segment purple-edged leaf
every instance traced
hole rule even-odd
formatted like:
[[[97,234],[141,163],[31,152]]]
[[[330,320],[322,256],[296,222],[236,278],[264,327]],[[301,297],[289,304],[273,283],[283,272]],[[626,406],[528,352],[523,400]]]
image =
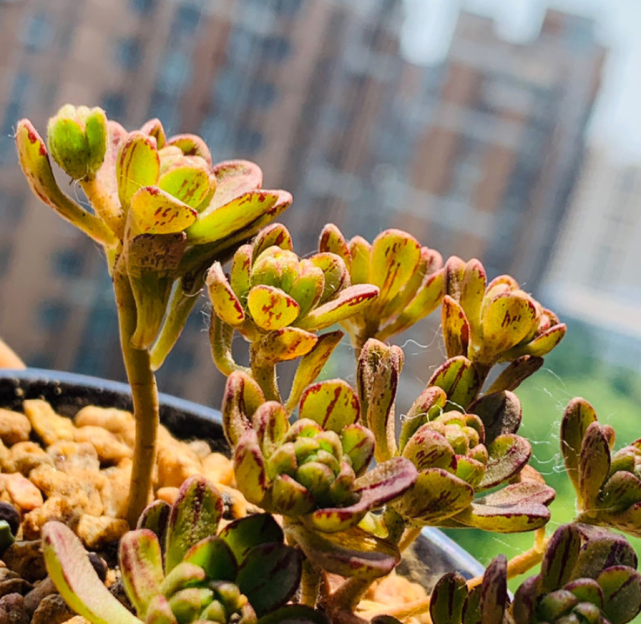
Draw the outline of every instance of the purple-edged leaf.
[[[516,624],[528,624],[533,621],[535,613],[537,601],[541,593],[541,575],[535,575],[527,579],[520,585],[515,594],[512,609],[512,613]]]
[[[454,474],[459,478],[466,482],[476,490],[481,482],[485,473],[485,462],[474,458],[462,455],[458,455],[456,458],[456,469]],[[480,453],[480,449],[484,449],[483,445],[479,445],[479,455]]]
[[[245,320],[245,313],[240,301],[233,290],[219,262],[215,262],[207,272],[206,281],[210,299],[216,315],[224,322],[233,327],[238,326]]]
[[[379,508],[388,502],[400,496],[405,492],[416,482],[417,472],[413,464],[404,458],[396,457],[378,465],[357,479],[354,483],[355,490],[359,497],[358,502],[348,507],[323,509],[314,512],[305,519],[318,531],[331,532],[342,531],[357,523],[368,511]]]
[[[137,523],[137,529],[147,529],[153,532],[157,537],[162,549],[164,548],[171,507],[169,504],[161,500],[156,500],[145,508]]]
[[[181,590],[191,587],[202,586],[207,579],[205,571],[201,566],[188,562],[183,561],[172,569],[164,580],[159,592],[169,598]]]
[[[555,622],[563,616],[570,612],[574,606],[578,605],[578,600],[576,596],[570,592],[564,589],[559,589],[544,596],[540,601],[538,607],[538,615],[545,621]]]
[[[223,512],[223,504],[222,497],[213,485],[201,475],[196,475],[189,478],[180,489],[178,496],[173,506],[168,525],[165,561],[166,573],[170,572],[176,565],[182,561],[186,552],[194,545],[204,538],[216,533],[217,527]]]
[[[225,435],[232,448],[237,444],[244,432],[251,428],[251,419],[259,406],[265,402],[264,396],[260,387],[248,374],[239,371],[231,373],[226,383],[222,406],[221,410]]]
[[[433,624],[457,624],[461,622],[463,607],[468,594],[465,578],[461,575],[457,573],[452,572],[444,575],[437,582],[432,592],[430,600],[430,614]]]
[[[465,314],[470,327],[471,336],[472,342],[478,342],[480,331],[480,320],[481,306],[486,289],[487,279],[485,270],[481,262],[476,259],[472,259],[466,264],[465,269],[460,286],[460,297],[458,301]]]
[[[312,350],[317,341],[317,337],[313,334],[299,328],[287,327],[272,332],[265,336],[258,347],[262,358],[269,363],[276,364],[280,362],[292,360],[304,356]]]
[[[163,125],[157,117],[153,119],[149,120],[140,128],[140,131],[154,138],[156,142],[157,149],[161,149],[165,146],[166,140],[166,136]]]
[[[529,296],[520,291],[498,294],[490,299],[483,306],[481,319],[482,343],[482,353],[480,358],[483,363],[491,364],[498,355],[516,345],[529,335],[536,323],[537,313],[535,304]]]
[[[378,297],[378,288],[368,284],[361,284],[343,289],[335,298],[320,306],[315,309],[297,323],[298,326],[304,329],[316,331],[326,328],[334,324],[347,319],[364,310],[373,301]]]
[[[564,589],[573,593],[578,598],[580,602],[588,602],[601,609],[603,605],[603,592],[599,584],[594,579],[588,578],[581,578],[565,584]]]
[[[268,485],[268,481],[265,469],[265,462],[257,438],[256,432],[250,429],[244,433],[238,442],[234,451],[234,463],[235,475],[238,488],[249,502],[259,505],[264,498]]]
[[[635,503],[624,511],[614,514],[604,513],[600,514],[601,519],[610,525],[635,537],[641,537],[641,503]]]
[[[512,391],[519,387],[522,382],[540,369],[544,362],[543,358],[526,355],[518,358],[511,362],[499,375],[487,390],[486,394],[490,394],[505,391]]]
[[[259,617],[285,604],[294,594],[298,588],[302,572],[302,554],[297,550],[279,543],[272,543],[258,546],[251,550],[246,557],[238,572],[236,583],[246,597]]]
[[[262,252],[271,247],[278,247],[287,251],[293,251],[293,244],[291,236],[287,228],[283,225],[279,223],[269,225],[261,230],[254,239],[252,245],[253,250],[252,261],[255,261]]]
[[[289,294],[297,301],[300,307],[299,319],[304,318],[312,309],[316,307],[321,299],[325,284],[325,277],[321,268],[313,264],[312,260],[304,259],[298,263],[297,270],[297,274],[289,290]]]
[[[286,404],[286,408],[288,412],[293,411],[298,404],[305,388],[315,381],[327,361],[335,348],[341,340],[344,334],[340,331],[334,331],[318,336],[316,344],[301,360],[296,371],[289,397]]]
[[[157,595],[152,601],[147,612],[146,624],[179,624],[166,597],[162,595]]]
[[[480,624],[490,624],[501,623],[508,603],[507,582],[507,560],[504,555],[500,555],[494,558],[484,573],[481,587],[480,608],[481,615]]]
[[[396,346],[389,346],[371,337],[364,345],[359,358],[357,372],[357,383],[362,406],[363,423],[372,431],[376,440],[375,456],[378,462],[385,461],[397,455],[395,428],[394,403],[400,374],[403,366],[404,358],[403,350]]]
[[[542,583],[541,587],[543,592],[549,592],[560,588],[571,580],[581,546],[581,536],[579,531],[574,525],[565,525],[555,531],[547,547],[541,566]]]
[[[403,451],[403,456],[412,462],[416,467],[420,471],[427,468],[441,468],[450,472],[456,471],[457,462],[455,454],[450,444],[445,437],[433,429],[429,423],[417,430],[406,445]]]
[[[169,604],[179,623],[196,623],[198,617],[206,607],[212,604],[214,595],[212,590],[199,587],[190,587],[179,591],[172,596],[169,600]]]
[[[90,561],[82,544],[73,531],[60,522],[50,521],[42,528],[44,558],[48,574],[69,607],[76,613],[84,617],[94,624],[140,624],[140,620],[131,613],[114,597],[100,580]]]
[[[203,159],[210,167],[212,163],[211,155],[205,143],[199,136],[191,134],[179,134],[171,137],[166,141],[166,145],[178,147],[182,151],[185,156],[197,156]],[[218,177],[219,170],[225,163],[219,163],[214,169]],[[158,147],[162,147],[160,144]]]
[[[119,564],[126,593],[139,615],[144,617],[153,597],[159,593],[164,579],[163,562],[160,545],[156,534],[146,528],[126,533],[120,540],[119,551]]]
[[[579,489],[583,509],[590,510],[597,508],[600,491],[608,476],[610,468],[610,451],[607,437],[601,426],[595,422],[587,428],[582,444],[578,467],[579,481]]]
[[[442,304],[442,330],[447,356],[450,358],[458,356],[467,356],[470,336],[470,328],[465,314],[462,307],[449,295],[445,295]]]
[[[457,256],[452,256],[448,258],[444,268],[445,270],[446,295],[447,294],[457,301],[460,301],[462,284],[465,274],[466,264],[464,260]]]
[[[581,548],[573,572],[573,578],[589,578],[596,579],[604,569],[618,565],[623,565],[636,569],[638,560],[634,550],[627,540],[623,536],[602,528],[589,525],[577,524],[577,528],[581,531],[585,542]]]
[[[241,300],[245,300],[251,286],[251,278],[252,256],[253,250],[252,245],[246,244],[239,247],[234,254],[229,279],[229,283],[236,297]]]
[[[522,409],[520,401],[514,393],[507,391],[503,391],[490,394],[486,393],[479,399],[470,404],[467,411],[478,416],[482,420],[485,431],[485,443],[489,446],[499,435],[516,433],[520,425],[522,416]]]
[[[155,140],[142,132],[136,131],[130,133],[121,148],[116,167],[116,173],[118,184],[118,193],[121,204],[126,213],[128,211],[132,197],[139,189],[156,185],[160,169],[160,161]]]
[[[325,225],[321,233],[319,243],[319,251],[332,253],[340,257],[349,271],[351,267],[351,254],[349,248],[349,244],[337,226],[331,223]]]
[[[608,478],[603,488],[601,495],[601,503],[600,507],[608,514],[617,514],[623,512],[637,503],[641,502],[641,482],[637,476],[631,472],[625,471],[618,471]]]
[[[397,512],[405,518],[407,522],[414,526],[424,526],[437,525],[442,520],[456,514],[469,506],[473,499],[474,491],[470,485],[447,471],[439,468],[431,468],[420,472],[414,486],[400,499],[395,501],[393,505]]]
[[[235,557],[230,548],[221,537],[211,536],[202,540],[190,548],[185,555],[184,562],[196,565],[203,569],[210,580],[222,580],[235,581],[237,570],[237,563]]]
[[[357,576],[366,579],[374,579],[388,574],[393,570],[400,560],[400,554],[396,545],[386,540],[381,539],[358,527],[352,527],[347,530],[334,533],[323,533],[309,529],[301,524],[288,526],[288,532],[305,553],[306,557],[327,572],[347,577]]]
[[[263,543],[283,543],[284,538],[282,529],[270,514],[256,514],[232,521],[220,532],[219,536],[230,548],[239,564],[242,564],[250,550]]]
[[[266,331],[278,330],[294,322],[299,314],[299,305],[294,299],[278,288],[265,285],[259,285],[252,288],[248,293],[247,304],[253,320],[257,326]]]
[[[505,355],[504,359],[509,360],[526,355],[537,357],[542,357],[551,351],[561,342],[567,331],[567,326],[564,324],[558,324],[548,329],[526,344],[512,349]]]
[[[436,386],[442,388],[447,395],[449,401],[459,408],[465,409],[476,396],[480,388],[480,381],[477,373],[471,362],[466,358],[462,356],[449,359],[437,369],[428,382],[428,386]]]
[[[339,433],[347,426],[356,423],[360,416],[360,404],[355,391],[344,381],[339,379],[320,382],[310,386],[305,390],[301,399],[299,417],[315,421],[325,430],[330,430]]]
[[[324,614],[309,607],[301,605],[289,605],[280,609],[261,618],[258,624],[329,624],[329,622]]]
[[[446,406],[447,402],[447,396],[441,388],[437,387],[427,387],[414,402],[406,415],[402,417],[402,427],[399,442],[399,449],[403,450],[408,441],[417,429],[427,422],[432,420],[442,413]]]
[[[198,221],[186,231],[190,242],[197,244],[218,241],[236,234],[240,232],[262,217],[270,215],[274,218],[285,210],[293,201],[292,195],[285,191],[277,190],[273,191],[259,190],[248,192],[236,197],[231,198],[229,202],[216,208],[220,198],[221,187],[219,182],[217,190],[209,207],[199,215]]]
[[[359,424],[354,424],[346,427],[342,430],[340,436],[343,452],[350,457],[354,471],[358,475],[366,469],[374,455],[375,441],[373,433],[368,429]]]
[[[271,495],[271,503],[270,508],[275,512],[285,516],[297,517],[312,512],[316,504],[314,496],[306,487],[287,474],[281,474],[275,477],[270,495]]]
[[[454,520],[461,524],[494,532],[507,533],[530,531],[545,525],[551,516],[547,506],[555,498],[555,491],[548,486],[533,481],[529,481],[510,485],[473,502],[471,506],[456,516]]]
[[[195,209],[201,205],[210,193],[210,179],[209,170],[205,161],[196,157],[184,157],[171,165],[162,172],[158,181],[158,187],[172,196]]]
[[[602,572],[596,580],[603,590],[604,602],[603,611],[611,624],[625,624],[635,618],[641,610],[641,575],[633,569],[625,566],[613,566]]]
[[[390,229],[379,234],[373,242],[370,259],[369,278],[372,284],[380,288],[380,296],[378,304],[382,306],[396,295],[412,276],[421,258],[421,247],[419,242],[409,234],[400,230]]]
[[[269,457],[281,444],[289,428],[289,423],[287,414],[281,404],[275,401],[268,401],[259,407],[254,415],[252,422],[257,436],[258,442],[264,457]]]
[[[258,189],[262,186],[263,177],[262,172],[259,166],[253,162],[241,160],[233,160],[231,161],[224,161],[216,164],[213,169],[217,182],[217,192],[213,204],[213,208],[218,208],[227,204],[234,199],[248,192]]]
[[[526,439],[514,434],[505,434],[497,437],[487,448],[489,456],[484,477],[479,485],[479,489],[489,489],[507,481],[519,473],[528,462],[532,452],[530,444]]]
[[[591,424],[597,421],[597,416],[595,410],[584,398],[573,398],[566,408],[561,423],[561,448],[567,472],[577,492],[579,491],[579,459],[582,443],[588,428]]]

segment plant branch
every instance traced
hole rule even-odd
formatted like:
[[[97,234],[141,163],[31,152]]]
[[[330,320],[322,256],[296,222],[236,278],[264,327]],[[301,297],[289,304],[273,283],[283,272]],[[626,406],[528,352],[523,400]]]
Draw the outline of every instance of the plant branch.
[[[135,302],[127,274],[119,270],[117,264],[113,279],[114,289],[118,311],[121,345],[124,362],[132,394],[136,431],[132,472],[131,476],[127,517],[130,526],[135,527],[137,520],[148,503],[152,482],[152,474],[155,463],[157,434],[159,422],[159,407],[156,383],[152,368],[148,350],[134,349],[131,345],[131,339],[136,327],[137,318]]]
[[[321,581],[321,570],[316,567],[306,558],[303,563],[303,571],[301,581],[301,594],[300,603],[307,606],[315,607],[319,596]]]
[[[421,528],[407,528],[404,533],[402,537],[399,542],[399,549],[402,554],[405,550],[413,544],[416,539],[420,536],[421,532]]]
[[[252,375],[261,388],[267,401],[271,400],[281,402],[280,394],[276,378],[276,369],[275,365],[267,362],[262,357],[258,348],[252,343],[250,351],[250,363]]]
[[[91,204],[96,212],[114,233],[119,240],[123,240],[125,228],[125,221],[124,214],[118,200],[114,198],[110,192],[94,177],[88,177],[80,181],[80,185],[84,191]]]

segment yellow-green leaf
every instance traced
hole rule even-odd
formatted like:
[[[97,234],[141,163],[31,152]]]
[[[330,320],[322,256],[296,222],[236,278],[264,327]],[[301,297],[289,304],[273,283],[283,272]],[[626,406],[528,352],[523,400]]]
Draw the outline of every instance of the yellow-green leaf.
[[[157,187],[151,186],[144,186],[136,191],[131,198],[130,205],[130,213],[134,219],[136,231],[140,233],[167,234],[182,232],[195,222],[198,214],[194,209],[183,203]]]
[[[157,183],[160,169],[160,161],[155,140],[142,132],[136,131],[130,133],[124,144],[121,148],[116,167],[116,174],[118,186],[118,194],[123,210],[128,211],[132,197],[141,187],[152,186]]]
[[[340,379],[335,379],[317,383],[307,388],[303,394],[300,406],[299,418],[307,418],[316,422],[325,430],[330,430],[340,433],[344,427],[357,422],[360,416],[360,403],[354,390],[344,381]]]
[[[269,331],[280,329],[289,325],[297,318],[300,309],[298,303],[291,297],[278,288],[264,285],[259,285],[252,288],[249,292],[247,300],[248,308],[256,325],[262,329]]]

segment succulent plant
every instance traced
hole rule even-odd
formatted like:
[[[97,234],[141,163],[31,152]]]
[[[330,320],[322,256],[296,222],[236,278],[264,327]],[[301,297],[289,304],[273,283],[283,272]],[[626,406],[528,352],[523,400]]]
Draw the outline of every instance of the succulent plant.
[[[480,584],[469,591],[464,577],[457,573],[448,573],[442,576],[436,584],[432,593],[429,612],[433,624],[509,624],[508,613],[510,603],[507,591],[507,560],[502,554],[493,560],[486,569]]]
[[[358,352],[369,338],[385,340],[405,330],[435,310],[440,303],[444,293],[444,274],[442,257],[437,251],[422,247],[416,239],[406,232],[395,229],[386,230],[377,236],[371,245],[359,235],[348,241],[334,224],[327,224],[320,235],[319,250],[323,253],[332,253],[341,257],[348,271],[352,284],[373,284],[381,290],[376,301],[367,308],[341,322],[348,332]]]
[[[491,367],[496,363],[505,362],[511,363],[494,384],[491,390],[511,390],[542,364],[541,358],[554,348],[562,339],[566,332],[565,324],[560,323],[556,315],[522,290],[514,278],[508,275],[499,276],[488,284],[485,269],[479,261],[474,259],[466,263],[458,257],[451,257],[445,265],[446,294],[443,299],[442,314],[442,331],[448,358],[463,358],[474,366],[482,384]]]
[[[499,532],[516,532],[533,530],[545,524],[551,518],[548,506],[555,496],[554,490],[537,480],[533,470],[523,473],[531,455],[531,447],[528,441],[517,434],[521,419],[521,405],[516,395],[508,391],[486,395],[461,411],[447,410],[448,406],[456,404],[439,385],[428,385],[403,417],[403,425],[397,442],[394,400],[403,360],[401,350],[371,338],[362,349],[358,370],[359,390],[365,422],[375,436],[378,462],[400,456],[410,460],[419,472],[416,482],[403,496],[391,504],[409,526],[469,526]],[[491,491],[488,495],[475,498],[477,494]]]
[[[615,452],[611,450],[615,440],[614,430],[608,425],[600,425],[594,408],[584,399],[574,398],[567,407],[561,423],[561,448],[568,474],[576,490],[582,522],[613,527],[637,537],[641,537],[641,439]]]
[[[225,275],[220,262],[214,263],[206,277],[213,308],[211,339],[214,360],[221,371],[228,375],[235,370],[243,370],[232,360],[231,343],[235,330],[251,343],[251,372],[270,400],[279,400],[280,396],[275,379],[275,364],[311,354],[309,358],[322,358],[321,367],[342,335],[339,331],[318,338],[317,332],[368,309],[378,296],[379,288],[369,284],[351,285],[349,274],[342,257],[329,252],[318,253],[302,260],[294,253],[290,233],[282,225],[274,225],[262,231],[251,244],[241,246],[234,255],[229,276]]]
[[[246,624],[281,622],[295,616],[297,622],[309,624],[323,621],[322,616],[305,607],[285,606],[299,588],[303,557],[299,551],[283,543],[283,530],[268,513],[249,516],[230,523],[217,533],[223,507],[221,494],[202,477],[193,477],[184,482],[173,508],[159,500],[147,508],[141,517],[138,529],[129,532],[120,541],[119,559],[124,588],[139,617],[133,616],[109,593],[93,570],[78,539],[70,529],[58,522],[49,522],[43,529],[43,546],[48,571],[61,594],[73,609],[94,624],[126,624],[143,621],[147,624],[185,624],[189,623]]]
[[[261,190],[262,174],[257,166],[247,161],[227,161],[213,165],[209,151],[200,137],[185,134],[167,138],[159,120],[148,121],[140,130],[128,132],[115,121],[109,121],[101,109],[65,105],[48,123],[48,147],[28,119],[19,120],[15,137],[21,166],[34,194],[62,216],[103,246],[113,280],[119,317],[123,358],[133,393],[137,430],[136,460],[132,474],[129,519],[133,527],[146,503],[151,482],[158,417],[158,399],[153,371],[160,366],[178,338],[204,284],[204,274],[214,260],[226,260],[245,242],[290,205],[292,198],[288,192]],[[49,153],[64,172],[81,186],[94,212],[90,212],[62,191],[56,181]]]
[[[637,557],[624,537],[579,524],[562,526],[555,532],[548,545],[539,574],[526,580],[516,592],[512,610],[515,624],[624,624],[634,619],[641,610],[641,575],[636,571]]]

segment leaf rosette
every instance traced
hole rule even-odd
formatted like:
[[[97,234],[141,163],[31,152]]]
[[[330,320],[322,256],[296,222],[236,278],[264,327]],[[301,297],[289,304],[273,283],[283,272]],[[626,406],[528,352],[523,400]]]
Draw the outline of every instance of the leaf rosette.
[[[636,570],[637,558],[633,549],[623,537],[589,526],[579,524],[562,526],[555,532],[548,545],[539,574],[528,579],[517,589],[512,607],[512,612],[515,624],[625,624],[635,618],[641,610],[641,577]]]
[[[302,570],[302,555],[300,551],[284,544],[283,530],[269,514],[252,515],[227,524],[221,531],[217,531],[223,508],[222,497],[203,477],[195,476],[184,482],[173,508],[159,500],[147,508],[141,518],[137,529],[126,534],[120,541],[119,562],[125,591],[139,617],[133,616],[108,592],[95,573],[78,539],[70,529],[57,522],[48,522],[43,531],[44,556],[50,576],[71,608],[94,624],[187,624],[191,622],[218,624],[252,624],[286,620],[290,616],[304,624],[324,621],[313,610],[295,606],[285,606],[298,589]]]
[[[385,340],[407,329],[436,309],[440,303],[444,293],[444,274],[442,257],[437,251],[422,247],[414,237],[402,230],[390,229],[379,234],[371,244],[358,235],[348,241],[335,225],[327,224],[320,235],[319,250],[323,253],[334,253],[342,259],[349,273],[352,284],[373,284],[380,289],[379,297],[373,305],[341,322],[350,334],[353,344],[359,348],[370,338]]]

